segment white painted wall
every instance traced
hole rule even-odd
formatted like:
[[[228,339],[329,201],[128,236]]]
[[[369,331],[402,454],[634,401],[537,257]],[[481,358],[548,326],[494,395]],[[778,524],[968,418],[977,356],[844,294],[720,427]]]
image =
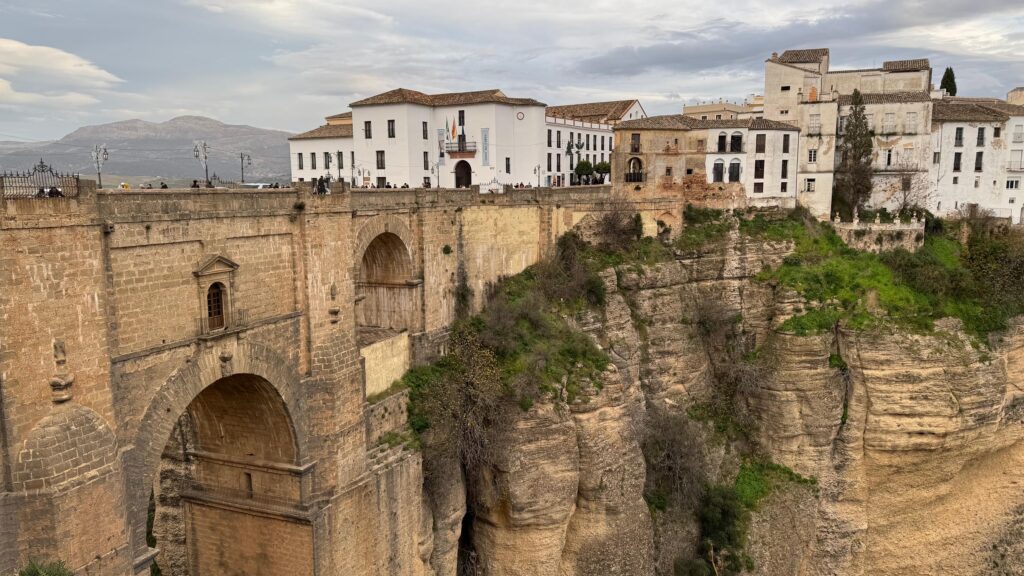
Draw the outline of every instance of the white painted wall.
[[[1014,117],[1006,126],[997,122],[935,122],[932,127],[931,138],[931,149],[939,152],[939,161],[931,164],[929,174],[932,190],[929,200],[929,210],[939,215],[951,215],[966,204],[976,204],[982,209],[991,211],[995,217],[1011,218],[1014,223],[1021,223],[1021,203],[1024,198],[1019,189],[1008,189],[1006,182],[1017,177],[1024,181],[1024,173],[1012,172],[1008,169],[1008,162],[1014,155],[1012,146],[1008,149],[1007,141],[1012,145],[1014,122],[1024,123],[1024,118]],[[983,153],[982,171],[975,171],[976,155],[979,151]],[[977,133],[979,128],[985,128],[985,142],[980,147],[977,143]],[[956,135],[958,127],[963,130],[962,146],[956,146]],[[954,170],[957,153],[961,154],[960,172]],[[998,127],[1001,131],[1000,139],[994,138],[994,130]],[[1019,143],[1016,149],[1024,149],[1024,143]]]
[[[347,182],[352,182],[351,155],[353,148],[353,138],[317,138],[317,139],[290,140],[290,160],[292,181],[310,181],[322,177],[330,176],[331,180],[336,180],[340,177]],[[331,157],[329,169],[324,164],[324,153],[328,153]],[[342,151],[343,162],[339,171],[337,152]],[[315,170],[310,158],[311,153],[316,156]],[[302,169],[299,168],[298,154],[302,154]]]

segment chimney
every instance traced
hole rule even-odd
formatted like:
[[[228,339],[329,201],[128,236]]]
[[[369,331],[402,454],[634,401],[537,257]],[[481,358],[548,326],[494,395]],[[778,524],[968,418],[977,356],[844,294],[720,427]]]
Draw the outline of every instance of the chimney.
[[[777,52],[773,52],[771,56],[771,60],[776,61],[778,60],[778,56],[779,56]]]

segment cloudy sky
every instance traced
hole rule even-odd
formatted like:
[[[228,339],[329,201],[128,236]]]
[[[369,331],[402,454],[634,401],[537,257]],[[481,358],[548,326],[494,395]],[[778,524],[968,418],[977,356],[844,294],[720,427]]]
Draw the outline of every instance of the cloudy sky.
[[[682,103],[713,98],[739,99],[762,89],[762,63],[772,52],[797,47],[831,47],[833,68],[872,67],[889,58],[929,57],[938,77],[947,64],[955,68],[961,94],[1004,96],[1011,87],[1024,85],[1024,3],[1019,0],[821,0],[809,9],[784,1],[600,0],[433,1],[423,0],[0,0],[0,140],[55,139],[82,125],[134,118],[158,121],[185,114],[207,115],[228,122],[301,132],[321,124],[323,116],[343,111],[355,99],[400,86],[430,92],[501,88],[511,96],[533,97],[551,104],[638,97],[650,114],[678,112]]]

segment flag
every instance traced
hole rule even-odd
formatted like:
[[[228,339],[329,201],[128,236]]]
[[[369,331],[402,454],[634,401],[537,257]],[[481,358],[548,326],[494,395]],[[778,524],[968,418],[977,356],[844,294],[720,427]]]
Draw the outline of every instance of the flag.
[[[455,122],[453,122],[452,127],[452,138],[453,140],[457,139],[457,126]]]
[[[449,120],[446,117],[446,121],[445,136],[447,140],[450,132]]]

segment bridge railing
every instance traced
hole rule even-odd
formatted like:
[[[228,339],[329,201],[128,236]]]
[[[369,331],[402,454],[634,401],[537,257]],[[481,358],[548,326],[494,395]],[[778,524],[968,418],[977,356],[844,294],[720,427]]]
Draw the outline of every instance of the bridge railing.
[[[68,174],[56,172],[53,167],[41,161],[30,170],[21,172],[11,171],[0,173],[0,189],[4,198],[72,198],[79,196],[79,176],[75,174]]]

